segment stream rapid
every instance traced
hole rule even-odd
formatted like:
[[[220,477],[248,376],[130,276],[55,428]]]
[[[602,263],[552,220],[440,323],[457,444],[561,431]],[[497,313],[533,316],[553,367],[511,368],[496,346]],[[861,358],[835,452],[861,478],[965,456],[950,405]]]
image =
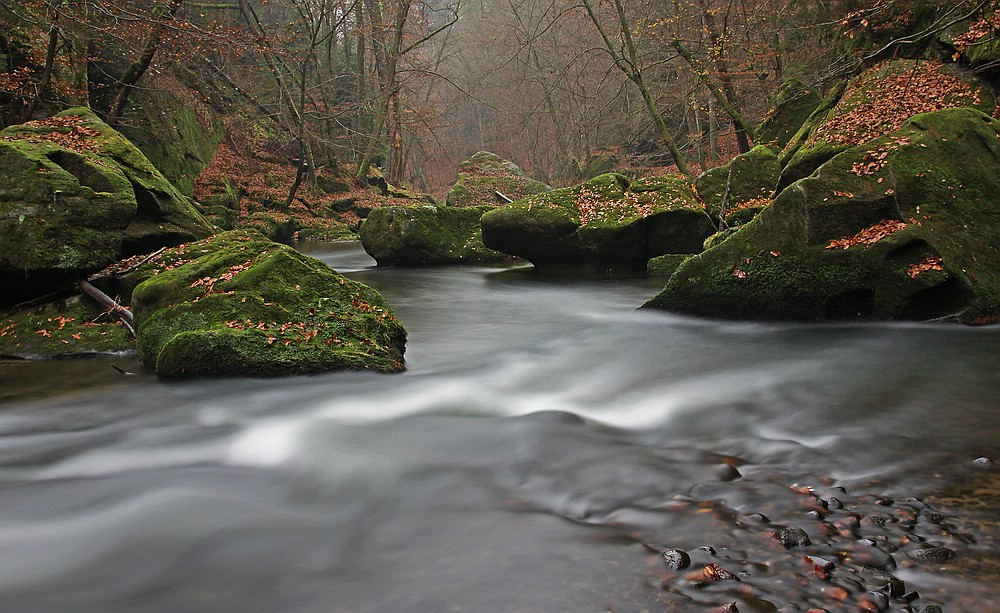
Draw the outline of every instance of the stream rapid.
[[[915,612],[935,603],[948,613],[1000,610],[1000,521],[997,468],[978,458],[1000,458],[1000,328],[910,323],[813,324],[720,322],[635,309],[659,290],[663,279],[541,276],[522,266],[377,269],[357,243],[303,247],[335,269],[382,292],[409,333],[404,374],[346,373],[270,379],[159,380],[130,354],[78,360],[0,363],[0,610],[14,612],[493,612],[862,610],[885,594],[883,610]],[[794,528],[808,535],[808,544],[782,541]],[[670,565],[674,550],[689,556],[690,564]],[[900,591],[883,574],[905,583]],[[110,364],[135,373],[123,377]]]

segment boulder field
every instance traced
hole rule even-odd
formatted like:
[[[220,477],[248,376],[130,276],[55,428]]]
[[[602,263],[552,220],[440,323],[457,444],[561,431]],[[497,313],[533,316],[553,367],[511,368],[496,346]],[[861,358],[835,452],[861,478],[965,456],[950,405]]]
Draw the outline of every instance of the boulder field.
[[[719,318],[825,320],[914,319],[951,318],[976,325],[1000,320],[1000,122],[972,108],[953,108],[914,116],[893,132],[836,154],[809,176],[780,191],[773,203],[750,222],[703,253],[685,261],[646,307]]]

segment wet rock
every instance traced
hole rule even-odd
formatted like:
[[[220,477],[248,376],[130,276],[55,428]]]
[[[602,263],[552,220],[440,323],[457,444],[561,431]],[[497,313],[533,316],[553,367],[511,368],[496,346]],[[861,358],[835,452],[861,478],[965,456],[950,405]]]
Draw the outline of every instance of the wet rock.
[[[886,594],[878,591],[873,591],[865,594],[859,599],[859,608],[863,611],[867,611],[875,613],[888,610],[889,606],[889,599]]]
[[[944,613],[942,608],[937,605],[929,605],[921,609],[921,613]]]
[[[892,555],[873,545],[867,545],[858,547],[850,551],[845,558],[845,561],[863,567],[870,567],[884,570],[888,570],[896,568],[896,563]]]
[[[771,538],[778,541],[781,545],[787,549],[799,546],[807,546],[812,544],[808,535],[803,529],[795,527],[785,527],[771,533]]]
[[[661,560],[667,569],[672,570],[682,570],[688,568],[691,563],[691,558],[685,551],[677,549],[669,549],[661,552]]]
[[[992,466],[994,462],[990,458],[984,457],[980,457],[972,461],[974,466],[981,467],[988,467]]]
[[[876,589],[881,590],[893,597],[901,597],[905,592],[905,584],[901,579],[890,573],[876,568],[868,567],[862,568],[862,575],[865,579],[867,585]]]
[[[942,546],[934,546],[914,550],[909,552],[909,556],[914,559],[920,561],[942,562],[950,560],[954,558],[956,554],[952,549]]]
[[[812,569],[812,572],[818,577],[822,579],[827,579],[830,573],[835,567],[834,563],[824,558],[812,555],[803,557],[803,562]]]
[[[735,574],[723,568],[715,563],[710,563],[702,569],[702,573],[706,581],[714,583],[725,581],[732,581],[741,582],[741,579]]]

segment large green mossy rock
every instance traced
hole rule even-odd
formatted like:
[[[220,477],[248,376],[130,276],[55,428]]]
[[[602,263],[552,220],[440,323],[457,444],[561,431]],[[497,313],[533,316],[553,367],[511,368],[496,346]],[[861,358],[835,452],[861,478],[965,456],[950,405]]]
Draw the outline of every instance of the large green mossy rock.
[[[916,116],[892,134],[838,154],[811,176],[788,187],[754,220],[707,251],[684,262],[670,278],[663,290],[645,306],[710,317],[750,319],[929,319],[952,316],[965,323],[982,323],[1000,320],[1000,124],[983,113],[965,107]]]
[[[706,237],[714,232],[713,223],[686,178],[673,175],[641,179],[631,182],[622,175],[606,174],[576,186],[526,197],[486,213],[482,218],[483,240],[487,247],[529,260],[539,269],[568,269],[601,270],[608,269],[645,270],[648,259],[668,253],[698,253]]]
[[[830,99],[818,108],[779,156],[783,169],[778,182],[779,190],[808,175],[840,152],[885,135],[897,129],[911,116],[947,108],[972,107],[990,115],[996,107],[995,100],[988,87],[974,76],[954,66],[931,60],[893,60],[880,63],[850,81],[841,93],[834,91],[835,105]]]
[[[103,164],[94,156],[62,147],[50,141],[18,139],[0,136],[0,282],[4,289],[0,304],[13,304],[23,299],[46,293],[83,275],[100,269],[118,259],[127,228],[138,207],[129,182],[119,168]]]
[[[757,146],[750,151],[735,158],[728,164],[705,172],[696,181],[696,190],[712,216],[718,217],[722,211],[722,205],[728,190],[728,200],[726,204],[727,223],[745,222],[742,217],[732,216],[736,211],[750,212],[746,220],[769,203],[775,189],[780,171],[777,154],[766,146]]]
[[[406,266],[452,264],[470,264],[501,261],[511,257],[507,255],[487,248],[483,245],[480,221],[481,216],[493,207],[458,207],[425,205],[421,206],[392,206],[373,209],[360,226],[360,239],[367,253],[373,257],[379,266],[401,265]]]
[[[463,207],[498,206],[505,202],[497,195],[498,191],[512,201],[522,197],[547,191],[551,188],[544,183],[528,178],[517,165],[490,152],[480,151],[460,164],[457,181],[447,194],[447,202],[449,206]]]
[[[369,369],[382,372],[402,371],[406,332],[382,297],[371,288],[343,277],[320,261],[304,255],[287,246],[271,242],[259,234],[234,231],[165,251],[131,275],[142,280],[131,293],[137,331],[136,345],[142,361],[162,376],[179,377],[244,375],[269,376]]]
[[[175,245],[205,237],[212,233],[213,228],[194,207],[149,161],[138,148],[102,121],[89,108],[77,107],[60,113],[50,120],[8,127],[0,133],[0,137],[14,141],[21,140],[65,150],[67,157],[87,157],[91,163],[120,171],[130,187],[136,208],[125,229],[121,247],[122,256],[151,252],[161,247]]]

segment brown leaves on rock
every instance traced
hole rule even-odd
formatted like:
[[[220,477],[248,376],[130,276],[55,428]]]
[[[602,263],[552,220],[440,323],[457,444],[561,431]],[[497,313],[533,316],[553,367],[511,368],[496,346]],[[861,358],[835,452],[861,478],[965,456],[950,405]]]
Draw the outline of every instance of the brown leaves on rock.
[[[943,258],[934,256],[926,258],[918,263],[910,265],[908,270],[908,274],[911,278],[915,278],[923,272],[934,270],[943,271]]]
[[[96,137],[100,136],[99,132],[85,123],[81,116],[71,115],[28,121],[25,125],[49,130],[49,132],[21,134],[11,137],[3,137],[4,141],[17,140],[24,140],[35,143],[45,141],[53,143],[63,148],[82,153],[97,151]]]
[[[251,263],[249,260],[244,263],[232,266],[224,273],[218,277],[205,277],[198,279],[188,286],[192,288],[201,286],[205,288],[204,296],[215,292],[215,284],[221,281],[229,281],[241,272],[245,271],[251,267]]]
[[[631,218],[644,217],[653,214],[653,208],[648,204],[640,202],[638,193],[626,192],[622,198],[610,201],[606,199],[598,192],[583,188],[578,195],[576,202],[580,216],[580,227],[585,226],[594,221],[608,223],[621,223]]]
[[[853,236],[832,240],[826,247],[826,249],[846,249],[858,245],[868,245],[876,243],[886,237],[906,228],[908,224],[904,222],[896,220],[884,220],[859,232]]]
[[[898,74],[886,73],[884,68],[875,67],[864,75],[845,92],[843,100],[857,100],[857,103],[838,113],[831,115],[817,131],[814,138],[845,145],[857,145],[885,135],[899,128],[906,120],[914,115],[959,106],[973,106],[981,102],[978,90],[957,77],[949,74],[944,70],[945,65],[935,61],[920,61],[910,70],[901,70]]]

